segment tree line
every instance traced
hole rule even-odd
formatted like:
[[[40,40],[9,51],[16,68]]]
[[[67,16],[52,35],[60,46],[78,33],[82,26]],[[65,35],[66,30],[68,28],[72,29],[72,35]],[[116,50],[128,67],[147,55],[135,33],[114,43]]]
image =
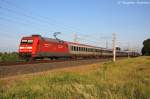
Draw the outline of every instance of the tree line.
[[[146,39],[148,40],[144,40],[143,43],[143,47],[141,53],[142,51],[142,55],[150,56],[150,39]]]

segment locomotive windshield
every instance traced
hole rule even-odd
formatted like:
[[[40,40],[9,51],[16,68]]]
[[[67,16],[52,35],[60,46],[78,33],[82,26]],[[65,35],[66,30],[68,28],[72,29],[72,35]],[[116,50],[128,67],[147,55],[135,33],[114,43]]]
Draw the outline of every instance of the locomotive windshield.
[[[32,44],[33,42],[33,40],[22,40],[21,43],[28,44]]]

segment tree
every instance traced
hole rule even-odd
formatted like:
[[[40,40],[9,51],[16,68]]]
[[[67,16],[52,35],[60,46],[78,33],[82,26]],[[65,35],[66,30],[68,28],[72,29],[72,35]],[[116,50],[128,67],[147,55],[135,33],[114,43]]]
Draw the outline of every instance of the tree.
[[[142,54],[145,55],[150,55],[150,39],[146,39],[148,40],[144,40],[143,43]]]

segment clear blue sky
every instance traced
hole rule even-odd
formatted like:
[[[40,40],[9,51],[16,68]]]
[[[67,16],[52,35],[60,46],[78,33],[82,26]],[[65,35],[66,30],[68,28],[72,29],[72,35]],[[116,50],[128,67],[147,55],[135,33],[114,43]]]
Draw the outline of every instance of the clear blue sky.
[[[111,47],[111,36],[114,31],[117,35],[117,45],[124,48],[128,46],[128,42],[130,47],[135,48],[141,48],[143,40],[150,37],[150,4],[125,4],[121,1],[125,1],[127,2],[132,0],[0,0],[0,40],[1,38],[0,45],[0,51],[17,51],[21,36],[28,36],[34,34],[40,34],[46,37],[53,37],[53,32],[62,32],[62,34],[58,37],[64,40],[73,41],[73,33],[77,33],[79,42],[89,44],[105,47],[106,39],[108,42],[109,47]],[[150,0],[142,0],[145,1],[150,1]]]

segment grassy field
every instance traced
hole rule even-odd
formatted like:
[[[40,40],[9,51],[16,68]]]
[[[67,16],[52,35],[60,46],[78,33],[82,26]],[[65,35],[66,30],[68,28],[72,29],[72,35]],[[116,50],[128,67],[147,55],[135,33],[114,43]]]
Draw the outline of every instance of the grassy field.
[[[29,79],[23,79],[25,78],[15,80],[11,82],[2,80],[0,82],[0,99],[12,99],[10,98],[18,99],[22,99],[20,98],[27,99],[75,99],[150,99],[150,57],[138,57],[136,58],[124,59],[120,60],[115,63],[111,62],[99,63],[96,64],[98,68],[88,70],[87,69],[85,73],[77,71],[79,72],[64,71],[50,73],[45,75],[39,76],[30,77]]]

